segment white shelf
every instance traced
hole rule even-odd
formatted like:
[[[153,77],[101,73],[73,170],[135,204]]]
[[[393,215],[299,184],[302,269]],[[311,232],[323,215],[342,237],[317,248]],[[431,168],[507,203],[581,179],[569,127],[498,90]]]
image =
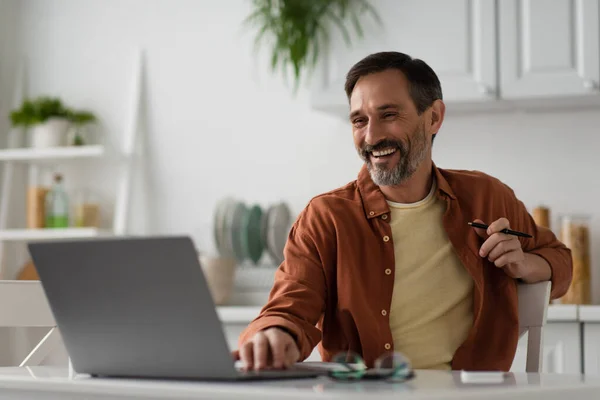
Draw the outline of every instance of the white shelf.
[[[83,158],[87,158],[100,157],[104,155],[104,146],[100,145],[87,145],[83,146],[71,146],[44,148],[22,148],[0,149],[0,161],[9,161],[28,162],[61,160]]]
[[[61,239],[80,238],[96,237],[101,235],[105,232],[96,228],[86,228],[53,228],[31,229],[18,229],[0,230],[0,240],[9,241],[45,240]]]

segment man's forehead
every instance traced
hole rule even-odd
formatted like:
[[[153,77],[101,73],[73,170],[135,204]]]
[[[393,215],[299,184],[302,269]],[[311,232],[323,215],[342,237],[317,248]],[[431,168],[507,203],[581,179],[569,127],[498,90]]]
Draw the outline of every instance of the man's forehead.
[[[408,90],[408,82],[402,73],[396,70],[388,70],[381,72],[368,75],[360,78],[357,82],[350,98],[351,109],[367,107],[372,108],[378,108],[386,104],[396,104],[400,105],[410,98]]]

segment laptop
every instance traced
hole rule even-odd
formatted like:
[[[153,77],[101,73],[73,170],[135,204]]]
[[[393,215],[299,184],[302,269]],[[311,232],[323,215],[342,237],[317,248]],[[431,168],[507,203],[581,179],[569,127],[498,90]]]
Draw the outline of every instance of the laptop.
[[[28,243],[28,248],[75,371],[97,377],[114,377],[236,381],[234,380],[311,378],[323,375],[323,371],[292,367],[286,370],[244,371],[236,367],[229,348],[193,243],[189,237],[122,237],[33,242]]]

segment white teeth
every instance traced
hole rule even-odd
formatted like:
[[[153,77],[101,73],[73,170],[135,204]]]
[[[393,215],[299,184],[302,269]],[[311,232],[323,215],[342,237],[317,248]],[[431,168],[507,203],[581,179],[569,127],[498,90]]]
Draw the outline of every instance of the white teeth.
[[[373,151],[372,153],[375,157],[379,157],[387,155],[394,153],[397,149],[393,148],[389,148],[391,149],[387,149],[379,151]]]

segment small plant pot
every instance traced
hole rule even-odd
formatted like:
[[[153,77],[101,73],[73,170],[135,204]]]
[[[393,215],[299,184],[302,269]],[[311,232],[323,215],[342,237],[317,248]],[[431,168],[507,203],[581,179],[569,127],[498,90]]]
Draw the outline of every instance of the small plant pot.
[[[215,305],[223,305],[227,303],[232,293],[234,285],[234,281],[237,262],[234,258],[218,257],[214,257],[203,255],[199,256],[201,266],[211,293]]]
[[[67,132],[70,126],[70,122],[68,120],[59,118],[52,118],[45,122],[45,123],[33,126],[30,130],[30,146],[34,148],[44,148],[61,146],[65,145],[66,137]]]

